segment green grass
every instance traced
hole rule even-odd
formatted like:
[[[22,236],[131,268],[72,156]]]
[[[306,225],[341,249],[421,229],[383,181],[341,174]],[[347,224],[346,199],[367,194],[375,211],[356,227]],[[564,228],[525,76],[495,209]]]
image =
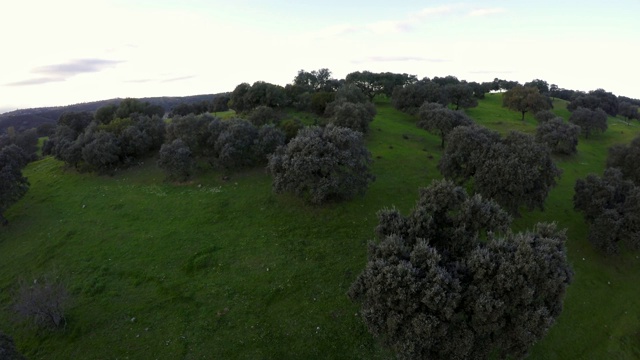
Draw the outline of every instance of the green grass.
[[[351,283],[366,264],[366,243],[372,239],[378,209],[395,206],[405,213],[414,205],[418,188],[441,176],[435,167],[441,155],[439,137],[417,128],[413,117],[395,111],[386,100],[377,104],[378,114],[367,137],[376,179],[365,196],[348,202],[313,208],[290,196],[271,194],[271,179],[261,168],[234,174],[226,182],[220,173],[202,168],[190,184],[167,184],[151,158],[142,165],[105,178],[64,169],[61,163],[49,157],[31,164],[24,172],[32,184],[26,196],[6,213],[11,225],[0,230],[0,329],[12,335],[21,351],[33,359],[97,359],[296,358],[382,359],[391,357],[368,333],[346,293]],[[611,118],[609,131],[581,141],[577,156],[555,159],[565,174],[551,193],[544,212],[525,212],[514,224],[514,229],[526,229],[539,220],[554,221],[569,229],[568,254],[576,274],[565,301],[564,312],[547,337],[533,348],[531,359],[640,358],[640,305],[637,294],[640,266],[637,253],[604,259],[586,242],[586,228],[581,216],[571,209],[575,179],[603,170],[607,149],[611,144],[629,142],[640,130]],[[18,282],[53,273],[65,279],[74,297],[65,331],[44,332],[14,321],[10,303]],[[501,107],[501,94],[492,94],[467,112],[480,123],[504,133],[512,129],[535,132],[535,122],[528,113],[523,123],[519,114]],[[563,117],[566,107],[559,103],[555,111]]]

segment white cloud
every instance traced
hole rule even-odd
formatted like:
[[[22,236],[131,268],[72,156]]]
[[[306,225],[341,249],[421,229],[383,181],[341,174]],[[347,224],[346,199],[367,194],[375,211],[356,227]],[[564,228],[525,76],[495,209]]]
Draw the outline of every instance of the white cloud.
[[[477,9],[473,10],[468,13],[468,16],[473,17],[477,17],[486,16],[490,15],[503,13],[507,12],[507,10],[503,8],[487,8]]]

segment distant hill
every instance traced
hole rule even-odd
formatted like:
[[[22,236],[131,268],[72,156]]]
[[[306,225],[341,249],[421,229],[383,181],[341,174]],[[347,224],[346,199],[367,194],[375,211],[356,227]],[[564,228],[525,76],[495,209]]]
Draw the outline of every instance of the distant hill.
[[[29,129],[45,123],[55,123],[62,113],[70,111],[94,111],[103,106],[111,104],[119,104],[122,98],[111,99],[63,106],[22,109],[0,114],[0,134],[4,133],[6,129],[12,126],[17,130],[21,131]],[[167,112],[177,105],[183,103],[195,103],[203,101],[209,101],[221,94],[205,94],[201,95],[196,95],[180,97],[156,97],[140,98],[139,100],[162,106]]]

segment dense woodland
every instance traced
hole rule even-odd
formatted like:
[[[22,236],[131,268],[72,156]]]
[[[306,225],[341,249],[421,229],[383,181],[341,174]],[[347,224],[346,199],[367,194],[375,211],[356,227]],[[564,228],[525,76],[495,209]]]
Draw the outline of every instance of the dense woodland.
[[[638,124],[640,100],[619,96],[602,89],[585,92],[565,89],[538,79],[523,84],[500,79],[482,83],[464,81],[452,76],[419,79],[407,74],[355,72],[336,80],[328,69],[301,71],[285,87],[264,82],[242,83],[229,93],[162,102],[137,99],[101,102],[99,108],[57,108],[39,112],[19,111],[0,119],[7,129],[0,137],[0,219],[5,227],[13,226],[4,214],[28,192],[29,182],[23,172],[30,162],[53,156],[68,174],[94,174],[105,179],[152,161],[162,171],[165,183],[186,187],[202,171],[214,171],[224,182],[247,170],[264,168],[270,176],[272,192],[286,199],[292,197],[311,208],[331,207],[363,197],[381,174],[373,172],[374,157],[366,142],[380,128],[372,126],[382,100],[415,121],[415,128],[437,136],[440,155],[436,167],[444,179],[404,191],[420,193],[414,208],[405,215],[396,208],[378,209],[374,240],[369,244],[367,264],[354,274],[347,296],[360,308],[359,315],[368,330],[386,350],[401,358],[522,358],[545,337],[562,313],[564,297],[575,277],[567,253],[567,231],[553,222],[538,222],[523,232],[512,229],[512,222],[527,213],[544,212],[549,194],[564,176],[556,161],[578,156],[578,145],[610,130],[610,118],[622,119],[626,124]],[[640,155],[640,136],[630,143],[610,147],[604,174],[592,174],[576,180],[573,205],[589,227],[587,239],[602,258],[640,251],[640,176],[636,165]],[[74,292],[54,277],[19,285],[11,301],[16,319],[34,323],[35,329],[64,332]],[[515,130],[503,134],[483,126],[467,113],[488,96],[500,92],[503,106],[523,123],[532,115],[537,124],[535,135]],[[2,333],[2,351],[18,354],[11,338]],[[553,111],[556,99],[565,101],[569,116],[564,118]],[[9,120],[57,115],[56,121]]]

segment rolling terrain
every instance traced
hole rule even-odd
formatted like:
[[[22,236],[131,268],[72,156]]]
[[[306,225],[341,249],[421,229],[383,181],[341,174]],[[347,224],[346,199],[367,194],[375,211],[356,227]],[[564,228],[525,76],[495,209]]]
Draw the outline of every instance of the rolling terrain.
[[[384,99],[376,103],[378,113],[365,140],[374,160],[373,169],[376,179],[363,198],[322,206],[310,206],[291,196],[272,194],[270,176],[261,168],[234,173],[228,179],[203,165],[193,180],[185,184],[166,183],[153,158],[109,178],[65,169],[62,163],[50,157],[31,163],[24,172],[31,184],[28,194],[5,214],[11,224],[0,231],[0,330],[12,336],[21,352],[31,359],[116,359],[321,358],[386,359],[392,356],[369,334],[346,293],[366,261],[367,243],[373,239],[377,210],[394,206],[405,214],[414,204],[420,187],[442,177],[436,167],[441,154],[440,138],[416,127],[414,117],[398,112]],[[532,349],[530,359],[636,359],[640,357],[640,298],[636,295],[640,274],[640,254],[626,253],[610,258],[597,253],[586,240],[587,228],[581,215],[573,210],[573,187],[577,178],[603,171],[608,147],[617,143],[629,143],[640,131],[640,125],[609,117],[609,131],[580,140],[577,156],[554,158],[564,174],[547,199],[545,211],[525,212],[514,223],[514,230],[528,229],[540,221],[554,221],[568,229],[568,256],[576,275],[565,298],[563,314],[545,338]],[[64,331],[46,332],[15,321],[12,309],[13,294],[21,281],[33,281],[45,275],[64,280],[73,297]],[[518,113],[502,108],[501,94],[489,94],[467,113],[480,124],[503,133],[513,130],[535,133],[536,121],[528,114],[522,122]],[[565,101],[555,101],[555,113],[568,119]]]

